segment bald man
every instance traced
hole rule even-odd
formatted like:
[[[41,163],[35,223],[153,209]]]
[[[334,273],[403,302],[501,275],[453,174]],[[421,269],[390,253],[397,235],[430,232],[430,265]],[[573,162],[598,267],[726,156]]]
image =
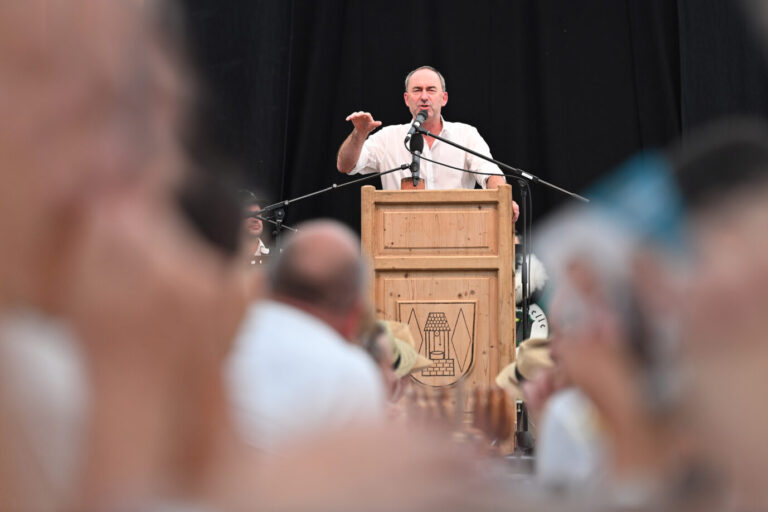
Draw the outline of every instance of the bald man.
[[[354,344],[363,318],[366,274],[358,237],[339,223],[331,221],[314,221],[300,226],[300,232],[288,240],[283,251],[269,268],[270,299],[252,307],[238,337],[228,370],[231,398],[236,420],[247,441],[264,451],[279,452],[288,443],[325,431],[331,431],[379,419],[384,410],[384,390],[374,363],[362,349]]]

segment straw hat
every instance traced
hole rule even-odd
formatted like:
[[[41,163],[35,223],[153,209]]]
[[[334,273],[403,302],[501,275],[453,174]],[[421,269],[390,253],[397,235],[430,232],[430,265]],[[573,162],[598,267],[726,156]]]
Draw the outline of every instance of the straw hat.
[[[522,399],[521,380],[529,380],[535,376],[535,374],[542,370],[553,366],[553,362],[550,355],[550,343],[548,339],[536,338],[531,338],[522,342],[517,348],[515,361],[503,369],[497,376],[495,380],[496,384],[503,389],[511,396],[516,399]]]
[[[395,360],[395,367],[394,371],[397,378],[402,378],[416,371],[432,365],[432,361],[419,354],[414,347],[415,343],[411,334],[410,328],[405,324],[399,322],[389,321],[382,322],[391,336],[392,343]]]

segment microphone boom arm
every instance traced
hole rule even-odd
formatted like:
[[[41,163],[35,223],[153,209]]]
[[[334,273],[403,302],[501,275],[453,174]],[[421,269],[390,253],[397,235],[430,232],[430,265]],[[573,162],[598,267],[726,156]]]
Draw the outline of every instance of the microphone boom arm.
[[[294,203],[320,195],[330,191],[342,188],[378,177],[399,171],[409,169],[410,164],[403,164],[398,167],[385,171],[370,174],[354,180],[340,184],[333,183],[331,186],[291,199],[284,200],[273,204],[261,209],[258,214],[262,215],[289,206]]]
[[[518,176],[534,183],[543,185],[583,202],[587,203],[591,202],[588,199],[580,195],[562,188],[527,172],[504,163],[460,145],[452,141],[434,134],[424,129],[420,126],[415,126],[415,131],[422,134],[444,142],[452,146],[467,152],[473,155],[493,163],[506,170]]]

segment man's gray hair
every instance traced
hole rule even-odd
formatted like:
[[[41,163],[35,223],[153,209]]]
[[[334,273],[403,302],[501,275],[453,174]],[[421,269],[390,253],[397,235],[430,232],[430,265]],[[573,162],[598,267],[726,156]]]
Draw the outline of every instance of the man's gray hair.
[[[421,66],[413,70],[408,73],[405,79],[405,91],[408,92],[408,84],[411,77],[414,73],[420,70],[425,69],[431,70],[437,74],[440,80],[443,92],[447,91],[446,86],[446,82],[444,76],[435,68],[431,66],[425,65],[426,66]]]

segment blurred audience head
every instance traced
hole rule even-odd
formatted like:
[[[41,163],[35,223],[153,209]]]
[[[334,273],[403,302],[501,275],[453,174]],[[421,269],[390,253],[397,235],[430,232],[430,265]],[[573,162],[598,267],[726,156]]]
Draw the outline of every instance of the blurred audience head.
[[[305,223],[299,227],[299,232],[290,237],[283,247],[283,251],[271,264],[269,279],[273,297],[313,314],[327,323],[346,339],[352,341],[358,336],[364,311],[367,280],[366,267],[361,254],[359,239],[353,232],[338,222],[327,220],[319,220]]]
[[[768,411],[763,405],[763,391],[768,384],[768,267],[768,126],[753,119],[727,119],[690,134],[670,151],[680,189],[690,206],[689,229],[691,245],[686,294],[683,311],[683,369],[688,379],[686,410],[689,414],[690,433],[700,444],[701,450],[733,485],[745,509],[768,499],[762,482],[768,456],[763,439],[768,423]]]
[[[120,500],[131,494],[143,496],[191,477],[210,447],[211,423],[225,417],[219,414],[192,414],[182,423],[175,416],[184,408],[216,408],[216,362],[221,360],[236,327],[239,301],[237,281],[228,268],[236,247],[240,213],[211,176],[193,168],[181,141],[192,88],[184,66],[155,15],[166,13],[163,2],[115,2],[98,0],[34,1],[0,3],[0,74],[3,78],[3,93],[0,97],[0,159],[0,232],[4,236],[0,259],[0,303],[36,309],[64,317],[82,350],[92,394],[88,409],[88,445],[84,451],[82,474],[76,475],[83,502]],[[185,426],[174,431],[174,443],[160,433],[169,423]],[[176,393],[185,378],[187,403]],[[0,459],[2,465],[20,462]],[[130,423],[130,436],[122,429]]]
[[[78,219],[93,200],[113,194],[116,189],[166,190],[180,178],[180,156],[175,143],[185,85],[179,78],[176,63],[167,49],[149,29],[138,2],[101,2],[82,0],[67,3],[33,0],[25,2],[4,2],[0,8],[0,73],[3,77],[3,94],[0,100],[0,154],[4,163],[0,175],[0,230],[4,238],[0,266],[4,293],[12,302],[54,309],[62,264],[73,242]]]
[[[692,253],[690,261],[690,296],[696,299],[689,310],[698,320],[688,327],[698,326],[695,333],[701,347],[705,340],[717,346],[727,337],[733,337],[750,328],[755,335],[764,327],[762,314],[768,282],[767,249],[768,231],[768,127],[762,122],[752,119],[728,119],[702,129],[686,137],[670,153],[681,192],[690,208],[689,229],[692,242]]]
[[[685,136],[667,152],[675,171],[675,177],[688,209],[689,214],[695,216],[705,215],[715,204],[733,207],[743,194],[756,187],[765,187],[768,183],[768,170],[765,163],[768,158],[768,150],[765,143],[768,138],[768,127],[765,122],[756,118],[728,118],[704,127]],[[719,205],[716,210],[723,209]]]

